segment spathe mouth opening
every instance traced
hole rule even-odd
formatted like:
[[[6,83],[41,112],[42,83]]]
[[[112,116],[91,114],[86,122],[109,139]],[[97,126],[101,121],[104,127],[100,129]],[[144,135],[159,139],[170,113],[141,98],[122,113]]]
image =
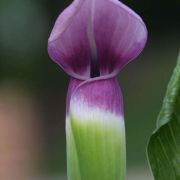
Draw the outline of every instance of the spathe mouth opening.
[[[101,76],[100,75],[100,71],[99,64],[97,60],[98,59],[92,58],[90,66],[90,77],[92,78]]]

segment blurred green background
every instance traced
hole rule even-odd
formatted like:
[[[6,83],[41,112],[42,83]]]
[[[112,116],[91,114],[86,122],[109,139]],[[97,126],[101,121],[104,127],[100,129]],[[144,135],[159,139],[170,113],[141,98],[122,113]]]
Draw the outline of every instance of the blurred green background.
[[[24,132],[18,136],[31,137],[30,145],[35,149],[29,156],[36,157],[34,161],[37,162],[36,172],[41,175],[50,174],[65,174],[66,168],[65,124],[65,100],[69,77],[55,64],[49,58],[47,52],[47,41],[55,20],[59,14],[71,1],[66,0],[0,0],[0,46],[0,105],[2,104],[4,108],[0,114],[0,121],[2,121],[4,112],[11,114],[13,110],[17,112],[21,112],[23,107],[27,104],[27,109],[33,111],[27,113],[21,118],[26,122],[31,122],[31,129],[28,123],[16,132]],[[149,137],[155,127],[155,123],[169,79],[176,62],[180,46],[180,0],[169,0],[159,1],[153,0],[149,1],[131,0],[123,0],[123,2],[140,14],[147,26],[149,33],[148,43],[145,49],[138,59],[127,65],[119,75],[119,81],[124,95],[125,115],[127,138],[127,151],[128,169],[146,169],[148,167],[145,148]],[[7,131],[9,131],[15,115],[13,114],[9,123],[5,127],[2,122],[1,127]],[[28,113],[35,113],[32,117],[27,120],[27,116],[31,117]],[[0,141],[3,142],[4,137],[0,134]],[[11,139],[16,138],[16,133],[9,138]],[[22,123],[18,121],[14,124]],[[26,162],[28,158],[24,158]]]

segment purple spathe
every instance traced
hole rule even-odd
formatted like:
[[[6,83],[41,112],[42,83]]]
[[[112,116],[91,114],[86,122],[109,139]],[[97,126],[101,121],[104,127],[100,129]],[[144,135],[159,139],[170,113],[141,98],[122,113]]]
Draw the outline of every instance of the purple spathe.
[[[52,31],[48,41],[48,51],[49,55],[65,72],[71,76],[66,101],[66,128],[67,142],[68,178],[71,180],[78,179],[98,179],[99,173],[96,174],[97,169],[89,168],[91,165],[96,164],[99,158],[99,169],[103,170],[107,168],[106,161],[113,167],[109,179],[125,179],[125,170],[126,166],[125,153],[125,130],[124,123],[123,100],[122,94],[116,76],[123,67],[140,54],[146,44],[147,36],[147,30],[145,24],[139,16],[129,8],[117,0],[74,0],[72,4],[65,9],[58,17]],[[87,177],[88,168],[93,170]],[[95,146],[99,147],[97,152]],[[93,178],[88,177],[92,175]]]
[[[56,21],[55,25],[48,41],[48,51],[51,58],[58,64],[71,76],[77,79],[86,80],[90,78],[92,69],[92,60],[95,65],[96,64],[101,76],[108,75],[112,75],[116,76],[119,71],[129,62],[139,55],[145,45],[147,38],[147,30],[141,18],[129,8],[117,0],[75,0],[70,6],[66,8]]]

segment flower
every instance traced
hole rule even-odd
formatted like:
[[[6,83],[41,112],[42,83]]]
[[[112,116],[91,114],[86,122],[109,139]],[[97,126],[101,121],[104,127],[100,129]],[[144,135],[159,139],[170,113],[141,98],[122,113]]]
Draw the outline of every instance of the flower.
[[[63,68],[65,72],[71,76],[67,97],[66,125],[67,145],[68,175],[69,180],[123,180],[125,177],[126,158],[125,157],[125,135],[122,93],[118,84],[116,77],[120,70],[128,63],[139,55],[144,48],[147,38],[147,32],[146,27],[141,18],[134,12],[126,6],[117,0],[74,0],[73,3],[62,12],[57,19],[48,41],[48,51],[50,56],[57,64]]]

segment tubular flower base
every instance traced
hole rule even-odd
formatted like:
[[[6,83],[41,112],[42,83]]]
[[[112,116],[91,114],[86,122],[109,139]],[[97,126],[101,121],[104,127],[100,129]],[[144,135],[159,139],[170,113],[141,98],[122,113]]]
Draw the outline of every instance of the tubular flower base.
[[[113,79],[106,80],[99,80],[81,84],[77,87],[75,91],[71,91],[71,88],[74,84],[74,79],[70,82],[68,95],[71,96],[70,105],[70,111],[67,116],[67,125],[66,130],[67,136],[67,140],[68,172],[69,179],[81,179],[85,180],[96,179],[110,180],[111,179],[115,180],[121,178],[119,179],[124,179],[125,173],[125,142],[124,121],[122,111],[122,98],[118,84],[117,80]]]
[[[125,65],[139,55],[145,45],[147,37],[147,31],[145,26],[140,17],[122,3],[116,0],[76,0],[61,13],[56,22],[48,41],[48,50],[50,57],[68,73],[71,77],[67,96],[66,109],[66,117],[67,153],[68,179],[71,180],[124,180],[126,168],[125,133],[123,107],[123,101],[122,94],[116,76]]]

